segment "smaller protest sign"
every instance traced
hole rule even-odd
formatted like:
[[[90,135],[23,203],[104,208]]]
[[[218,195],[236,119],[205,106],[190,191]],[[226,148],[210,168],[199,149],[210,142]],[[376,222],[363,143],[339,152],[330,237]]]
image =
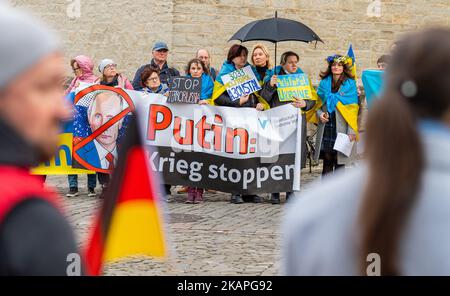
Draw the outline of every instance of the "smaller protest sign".
[[[307,74],[291,74],[289,75],[282,75],[278,76],[277,83],[277,90],[279,99],[281,102],[288,101],[292,101],[296,98],[303,99],[312,99],[312,94],[309,80]]]
[[[257,79],[253,71],[249,65],[245,67],[237,70],[223,76],[222,75],[222,79],[229,95],[232,101],[238,100],[243,96],[248,95],[260,90],[261,88]]]
[[[169,80],[170,91],[167,100],[168,103],[180,103],[197,104],[200,99],[201,91],[201,82],[200,78],[184,77],[174,77]]]

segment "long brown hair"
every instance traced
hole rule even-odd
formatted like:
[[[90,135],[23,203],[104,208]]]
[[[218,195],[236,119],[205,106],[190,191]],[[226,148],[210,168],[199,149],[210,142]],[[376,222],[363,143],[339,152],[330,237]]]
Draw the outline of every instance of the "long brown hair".
[[[417,128],[420,119],[430,119],[441,120],[450,107],[450,29],[429,29],[428,30],[410,35],[400,42],[394,51],[386,76],[385,92],[380,100],[376,102],[370,111],[367,126],[366,154],[369,167],[369,173],[359,216],[359,224],[361,228],[360,263],[360,271],[365,274],[367,266],[366,257],[371,253],[377,253],[381,258],[381,275],[400,275],[401,271],[398,264],[400,237],[418,197],[425,162],[422,145]]]
[[[348,79],[355,79],[355,77],[353,76],[351,67],[349,65],[340,63],[343,67],[343,72],[340,77],[338,81],[336,83],[332,78],[332,90],[334,91],[338,91],[343,82]],[[328,62],[328,66],[326,70],[325,71],[321,71],[319,75],[322,80],[328,76],[332,75],[332,67],[335,62],[331,61],[332,62]]]

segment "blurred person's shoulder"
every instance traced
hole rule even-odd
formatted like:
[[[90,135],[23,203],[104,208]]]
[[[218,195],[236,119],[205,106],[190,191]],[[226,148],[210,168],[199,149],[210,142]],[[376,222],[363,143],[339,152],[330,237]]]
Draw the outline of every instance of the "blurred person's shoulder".
[[[361,199],[368,170],[364,164],[318,181],[308,189],[297,193],[292,204],[288,205],[286,215],[283,223],[284,245],[284,268],[283,272],[287,275],[352,275],[356,273],[355,265],[357,236],[357,221]]]
[[[315,221],[315,219],[321,218],[330,217],[329,212],[336,213],[350,210],[359,202],[363,187],[367,174],[367,169],[366,165],[359,165],[341,172],[334,173],[336,175],[326,176],[320,180],[315,181],[309,188],[299,192],[297,192],[292,203],[288,205],[288,218],[297,223],[310,223]]]

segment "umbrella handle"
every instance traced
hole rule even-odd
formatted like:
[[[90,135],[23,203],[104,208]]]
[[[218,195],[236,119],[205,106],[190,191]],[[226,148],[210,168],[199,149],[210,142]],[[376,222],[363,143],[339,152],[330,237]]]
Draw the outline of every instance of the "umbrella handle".
[[[275,42],[275,59],[274,70],[274,74],[277,75],[279,74],[276,73],[277,61],[277,42]]]
[[[277,75],[279,74],[276,73],[277,61],[277,42],[275,42],[275,59],[274,70],[274,74]],[[278,11],[275,11],[275,18],[279,17],[278,16]]]

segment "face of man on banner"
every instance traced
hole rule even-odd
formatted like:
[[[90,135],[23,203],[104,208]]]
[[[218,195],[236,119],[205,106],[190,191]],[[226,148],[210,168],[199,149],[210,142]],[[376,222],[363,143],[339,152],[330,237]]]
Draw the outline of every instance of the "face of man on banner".
[[[122,111],[123,107],[123,102],[121,97],[117,94],[110,92],[105,92],[98,94],[90,105],[88,111],[88,120],[91,130],[93,133],[111,119]],[[119,135],[119,131],[122,126],[123,119],[121,119],[106,130],[96,138],[96,141],[104,148],[109,151],[113,151],[115,149],[117,141]]]
[[[104,173],[109,173],[115,168],[118,158],[118,144],[126,128],[127,116],[135,109],[132,100],[126,92],[120,89],[110,88],[106,86],[94,85],[82,91],[76,95],[75,102],[77,110],[77,115],[74,122],[74,150],[73,154],[75,167],[80,168],[84,168]]]

